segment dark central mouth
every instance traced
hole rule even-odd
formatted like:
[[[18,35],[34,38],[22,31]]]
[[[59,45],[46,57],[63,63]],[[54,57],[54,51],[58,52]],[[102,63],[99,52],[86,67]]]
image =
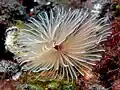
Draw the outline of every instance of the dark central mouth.
[[[60,45],[56,45],[54,48],[58,51],[60,51],[62,48],[62,46]]]

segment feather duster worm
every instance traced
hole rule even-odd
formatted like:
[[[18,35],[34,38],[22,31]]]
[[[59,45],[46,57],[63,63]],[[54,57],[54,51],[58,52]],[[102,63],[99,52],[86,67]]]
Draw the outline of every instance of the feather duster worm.
[[[58,7],[50,11],[50,15],[49,15],[45,12],[39,13],[37,19],[33,18],[31,18],[30,23],[26,25],[25,29],[19,30],[17,31],[19,32],[17,36],[15,35],[17,39],[14,41],[17,43],[12,44],[6,43],[6,45],[10,51],[11,51],[16,54],[16,56],[20,57],[19,63],[20,61],[21,63],[28,62],[26,65],[27,69],[28,69],[35,72],[40,72],[40,76],[46,78],[54,78],[61,79],[66,78],[69,80],[77,79],[77,74],[79,73],[83,75],[87,75],[87,71],[92,70],[91,68],[95,65],[95,62],[100,60],[101,58],[100,52],[105,50],[99,49],[98,50],[97,45],[102,41],[106,40],[106,37],[110,35],[109,29],[109,25],[104,23],[104,18],[98,20],[96,19],[96,15],[90,16],[88,10],[83,10],[85,9],[77,10],[79,9],[74,10],[68,9],[70,10],[66,10],[63,8],[58,8]],[[9,34],[6,39],[8,43],[7,39],[10,39],[10,34]],[[15,40],[11,41],[12,42]]]

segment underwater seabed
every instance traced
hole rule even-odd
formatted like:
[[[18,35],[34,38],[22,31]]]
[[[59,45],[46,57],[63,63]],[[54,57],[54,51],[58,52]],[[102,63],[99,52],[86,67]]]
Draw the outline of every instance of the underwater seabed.
[[[120,90],[120,0],[0,0],[0,90]]]

